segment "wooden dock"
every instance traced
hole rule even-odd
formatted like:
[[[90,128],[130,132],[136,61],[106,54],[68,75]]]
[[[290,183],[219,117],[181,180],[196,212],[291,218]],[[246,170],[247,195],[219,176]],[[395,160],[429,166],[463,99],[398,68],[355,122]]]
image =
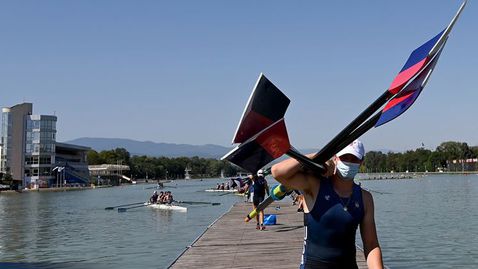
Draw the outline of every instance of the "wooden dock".
[[[251,209],[251,204],[245,203],[237,203],[225,214],[217,220],[200,236],[171,264],[169,268],[226,268],[230,269],[259,268],[299,268],[303,246],[304,231],[303,224],[303,214],[297,212],[297,207],[287,203],[275,203],[264,213],[277,215],[277,225],[267,227],[266,231],[259,231],[255,229],[255,219],[248,223],[244,223],[244,217]],[[359,268],[367,268],[362,250],[357,250],[357,261]]]

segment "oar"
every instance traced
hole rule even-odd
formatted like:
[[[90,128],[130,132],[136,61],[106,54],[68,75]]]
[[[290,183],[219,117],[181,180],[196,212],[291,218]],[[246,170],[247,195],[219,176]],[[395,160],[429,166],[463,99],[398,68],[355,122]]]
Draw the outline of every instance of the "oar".
[[[144,203],[144,201],[142,205],[141,205],[130,207],[122,207],[118,208],[118,212],[126,212],[127,210],[136,208],[143,207],[150,205],[149,203]]]
[[[446,43],[448,36],[461,13],[466,5],[467,1],[465,0],[447,27],[436,36],[412,52],[401,71],[397,75],[392,82],[390,87],[376,100],[354,120],[346,127],[313,157],[313,161],[321,163],[327,160],[326,157],[335,155],[332,152],[341,147],[345,136],[346,137],[382,106],[393,97],[399,97],[407,99],[406,93],[413,89],[406,88],[417,88],[418,85],[413,85],[414,82],[420,81],[420,75],[423,75],[421,89],[415,89],[418,93],[409,103],[397,102],[405,106],[405,109],[390,117],[381,117],[386,115],[380,115],[374,123],[367,129],[362,133],[364,133],[373,126],[377,127],[387,122],[392,120],[400,115],[413,104],[414,100],[418,97],[419,92],[423,89]],[[388,108],[393,108],[393,103],[389,102],[390,107],[386,106],[383,112]],[[348,141],[352,141],[356,139],[349,138]],[[426,70],[429,72],[424,72]]]
[[[112,210],[119,207],[122,207],[134,205],[142,204],[145,202],[136,202],[138,203],[134,203],[121,205],[110,207],[106,207],[105,210]]]
[[[155,186],[151,187],[147,187],[143,189],[161,189],[174,188],[178,188],[175,186]]]
[[[393,81],[389,89],[376,100],[364,111],[322,149],[313,158],[314,162],[322,163],[326,161],[343,148],[373,127],[378,127],[398,117],[412,105],[425,86],[433,70],[444,47],[451,29],[464,8],[466,2],[465,0],[446,29],[411,53],[405,65]],[[256,209],[247,216],[246,221],[273,202],[273,198],[269,197],[263,202]],[[364,123],[373,113],[388,101],[389,102],[382,111],[377,114]],[[297,158],[301,163],[307,164]],[[310,169],[311,165],[305,165]]]
[[[278,186],[273,187],[271,191],[270,192],[270,196],[269,196],[253,210],[246,216],[245,221],[246,222],[250,221],[253,218],[261,211],[265,209],[268,206],[274,201],[281,200],[292,192],[293,190],[281,184],[277,185]]]
[[[337,139],[337,136],[333,139],[334,143],[329,143],[323,148],[327,148],[328,145],[333,144],[333,146],[329,149],[318,151],[323,153],[325,155],[316,155],[313,159],[314,162],[324,162],[329,159],[339,151],[356,139],[358,138],[373,127],[378,127],[400,116],[405,111],[400,111],[399,115],[395,115],[390,119],[380,124],[385,111],[379,111],[372,117],[364,123],[363,123],[356,129],[346,136],[342,136]],[[441,47],[437,54],[432,59],[412,81],[405,87],[403,89],[408,92],[421,91],[425,85],[442,51],[443,47]],[[263,210],[275,200],[271,197],[268,197],[254,210],[246,217],[246,221],[252,219],[259,212]],[[411,100],[409,106],[404,109],[408,109],[413,104],[414,100]],[[418,94],[411,97],[417,99]],[[287,195],[283,195],[279,200],[284,198]],[[400,100],[401,95],[398,95],[398,100]],[[395,98],[389,101],[394,102]],[[369,108],[365,109],[369,111]],[[354,121],[357,121],[357,117]]]
[[[205,204],[215,206],[219,205],[222,203],[214,202],[209,202],[193,201],[173,201],[177,203],[188,204]]]
[[[283,118],[290,101],[279,89],[261,73],[243,113],[232,143],[243,143],[222,158],[232,162],[254,173],[268,163],[286,153],[290,156],[300,161],[303,165],[312,170],[321,173],[324,169],[313,162],[322,164],[345,146],[343,141],[347,136],[351,141],[355,140],[348,136],[377,110],[393,97],[397,99],[385,107],[382,115],[375,123],[375,128],[397,117],[411,106],[422,90],[404,91],[422,72],[442,50],[450,32],[466,4],[465,0],[447,27],[437,35],[412,52],[402,69],[394,79],[388,89],[320,151],[311,161],[296,151],[290,146]],[[425,72],[422,87],[426,84],[430,73]]]
[[[406,70],[400,72],[393,81],[391,87],[377,99],[311,159],[301,154],[291,146],[283,118],[272,123],[251,137],[227,154],[223,158],[241,167],[254,173],[268,163],[284,154],[296,159],[309,169],[319,174],[325,172],[322,164],[347,145],[373,127],[378,127],[398,117],[410,107],[418,97],[425,85],[438,59],[445,44],[446,37],[441,37],[437,42],[436,37],[427,42],[412,53],[404,68],[412,61],[416,61],[416,51],[425,50],[434,44],[438,44],[444,38],[442,45],[435,54],[422,56],[417,70],[413,70],[413,76]],[[280,90],[267,80],[270,85],[267,88],[270,94],[281,95]],[[383,110],[364,123],[369,117],[384,105],[388,101]],[[403,83],[404,75],[411,77]],[[262,73],[260,79],[266,80]],[[253,89],[259,91],[264,89]]]
[[[162,189],[165,187],[163,186],[154,186],[152,187],[147,187],[143,189]]]

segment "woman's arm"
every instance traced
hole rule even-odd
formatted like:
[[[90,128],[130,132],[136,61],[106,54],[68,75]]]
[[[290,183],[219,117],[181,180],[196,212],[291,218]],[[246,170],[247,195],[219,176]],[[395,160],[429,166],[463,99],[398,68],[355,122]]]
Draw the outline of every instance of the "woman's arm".
[[[374,218],[374,210],[373,197],[368,191],[362,190],[364,206],[365,206],[364,213],[364,217],[360,225],[360,229],[363,242],[365,258],[366,257],[368,268],[373,269],[382,269],[383,267],[382,255],[378,240]]]

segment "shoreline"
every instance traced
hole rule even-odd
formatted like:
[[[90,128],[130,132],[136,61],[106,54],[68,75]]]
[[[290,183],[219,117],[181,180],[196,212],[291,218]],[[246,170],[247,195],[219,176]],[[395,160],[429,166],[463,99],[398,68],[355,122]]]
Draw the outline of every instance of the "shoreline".
[[[44,188],[32,189],[12,190],[4,190],[0,191],[0,194],[18,194],[36,192],[57,192],[74,191],[78,191],[94,189],[97,187],[57,187],[59,188],[56,187],[52,188]]]
[[[463,176],[478,175],[478,171],[465,171],[463,172],[407,172],[409,173],[403,172],[396,172],[392,173],[386,172],[380,173],[359,173],[356,179],[360,181],[363,180],[390,180],[413,179],[417,179],[425,177],[430,175],[435,176]]]

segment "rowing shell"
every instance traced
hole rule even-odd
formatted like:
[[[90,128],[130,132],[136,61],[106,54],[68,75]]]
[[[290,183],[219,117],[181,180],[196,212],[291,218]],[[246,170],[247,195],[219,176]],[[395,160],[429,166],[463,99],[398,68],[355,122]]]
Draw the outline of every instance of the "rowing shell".
[[[227,190],[223,190],[211,189],[207,189],[204,191],[209,192],[237,192],[237,190],[233,189]]]
[[[171,210],[176,211],[187,212],[187,208],[185,207],[174,205],[162,204],[158,204],[144,203],[144,205],[146,205],[149,207],[157,209],[166,210]]]

